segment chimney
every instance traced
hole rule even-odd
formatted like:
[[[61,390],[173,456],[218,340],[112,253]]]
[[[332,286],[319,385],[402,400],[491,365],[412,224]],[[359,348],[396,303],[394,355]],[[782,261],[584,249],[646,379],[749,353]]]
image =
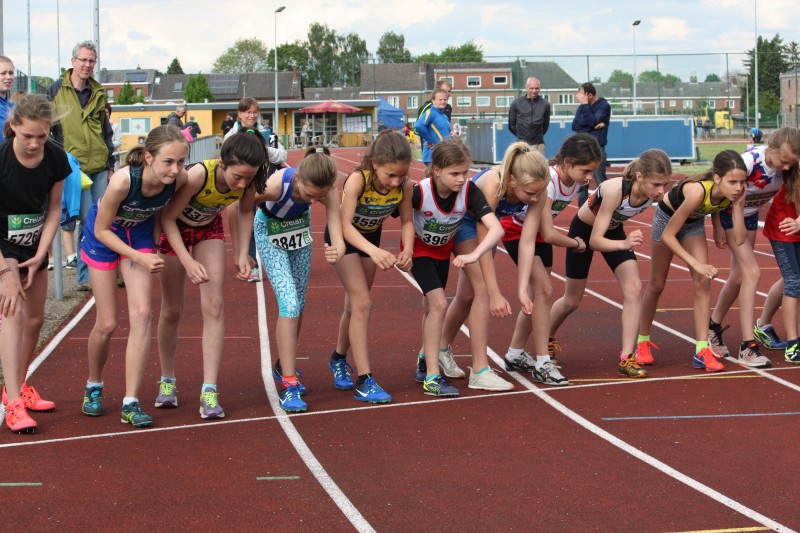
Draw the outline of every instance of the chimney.
[[[422,75],[426,73],[426,65],[425,61],[419,61],[419,74]]]

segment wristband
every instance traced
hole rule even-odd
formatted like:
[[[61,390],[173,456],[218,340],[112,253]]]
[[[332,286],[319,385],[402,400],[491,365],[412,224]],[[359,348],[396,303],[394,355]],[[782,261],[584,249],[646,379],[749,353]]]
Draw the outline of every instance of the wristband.
[[[10,272],[10,267],[6,267],[0,270],[0,278],[1,280],[3,276]]]

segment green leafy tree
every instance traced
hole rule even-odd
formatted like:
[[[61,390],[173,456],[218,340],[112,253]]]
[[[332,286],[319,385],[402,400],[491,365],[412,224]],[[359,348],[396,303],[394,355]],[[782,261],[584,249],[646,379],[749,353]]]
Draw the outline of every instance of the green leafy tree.
[[[469,41],[459,46],[449,46],[442,51],[440,55],[440,61],[445,62],[484,62],[483,49],[472,41]]]
[[[297,68],[299,72],[303,73],[307,70],[309,59],[309,54],[305,42],[298,40],[293,43],[286,43],[278,46],[278,69],[281,73],[290,71],[294,68]],[[269,53],[268,57],[272,59],[274,68],[274,48]]]
[[[385,63],[406,63],[411,62],[412,58],[411,54],[405,46],[405,39],[403,35],[390,31],[385,33],[381,36],[376,54],[379,60]]]
[[[134,103],[134,91],[129,80],[126,79],[120,91],[115,100],[115,103],[121,105],[129,105]]]
[[[609,83],[619,83],[623,87],[632,87],[633,78],[632,74],[617,69],[612,71],[607,81]]]
[[[184,91],[184,99],[187,103],[212,102],[214,101],[213,93],[210,90],[207,79],[203,74],[197,74],[187,76],[186,85]]]
[[[648,70],[641,72],[638,76],[638,81],[645,83],[651,82],[652,83],[660,83],[664,81],[665,77],[663,74],[658,71],[654,70]]]
[[[415,61],[423,61],[427,63],[434,63],[440,61],[440,55],[435,52],[429,52],[415,57]]]
[[[773,38],[769,40],[759,36],[757,42],[758,57],[759,93],[759,111],[766,120],[773,120],[780,110],[780,74],[789,69],[789,63],[785,54],[785,47],[780,37],[777,33]],[[748,57],[743,61],[748,71],[748,85],[750,89],[750,107],[754,110],[755,92],[752,88],[755,86],[755,61],[754,48],[746,52]]]
[[[713,74],[708,74],[705,79],[705,82],[721,82],[721,78],[716,74],[712,73]]]
[[[167,69],[166,74],[170,75],[179,74],[184,74],[184,72],[179,61],[177,57],[175,57],[170,64]]]
[[[309,59],[306,74],[307,86],[325,87],[333,85],[336,70],[335,66],[336,62],[337,43],[336,32],[325,25],[313,22],[309,27],[308,34],[307,49],[309,53]]]
[[[238,39],[233,46],[229,48],[221,55],[216,59],[212,68],[213,72],[233,74],[259,72],[268,72],[272,70],[265,44],[257,38]]]
[[[366,46],[366,42],[354,33],[350,33],[343,36],[337,36],[337,41],[338,49],[337,53],[338,73],[337,81],[344,87],[356,87],[360,86],[360,65],[368,60],[369,54]]]

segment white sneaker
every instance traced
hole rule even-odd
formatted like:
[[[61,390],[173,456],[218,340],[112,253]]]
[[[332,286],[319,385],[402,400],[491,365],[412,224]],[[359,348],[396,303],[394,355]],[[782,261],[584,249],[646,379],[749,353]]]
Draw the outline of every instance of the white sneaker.
[[[547,361],[538,369],[534,368],[532,372],[533,380],[543,384],[549,385],[562,386],[569,385],[569,382],[552,363],[551,361]]]
[[[514,356],[509,352],[504,356],[505,368],[506,371],[528,372],[533,370],[535,366],[535,360],[528,351],[523,350],[522,354]]]
[[[439,363],[446,377],[454,379],[464,378],[466,374],[463,370],[459,368],[454,359],[451,348],[448,346],[447,351],[439,351]]]
[[[506,391],[514,389],[514,385],[500,377],[493,368],[489,367],[484,371],[479,373],[474,372],[469,366],[470,374],[468,387],[471,389],[495,391]]]

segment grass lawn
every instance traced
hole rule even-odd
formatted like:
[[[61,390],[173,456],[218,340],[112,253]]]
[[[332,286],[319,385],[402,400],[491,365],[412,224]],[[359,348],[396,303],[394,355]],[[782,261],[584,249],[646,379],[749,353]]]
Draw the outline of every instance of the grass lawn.
[[[743,153],[747,147],[747,142],[731,142],[728,143],[698,144],[700,160],[713,161],[714,157],[720,152],[727,149],[731,149],[739,153]]]

